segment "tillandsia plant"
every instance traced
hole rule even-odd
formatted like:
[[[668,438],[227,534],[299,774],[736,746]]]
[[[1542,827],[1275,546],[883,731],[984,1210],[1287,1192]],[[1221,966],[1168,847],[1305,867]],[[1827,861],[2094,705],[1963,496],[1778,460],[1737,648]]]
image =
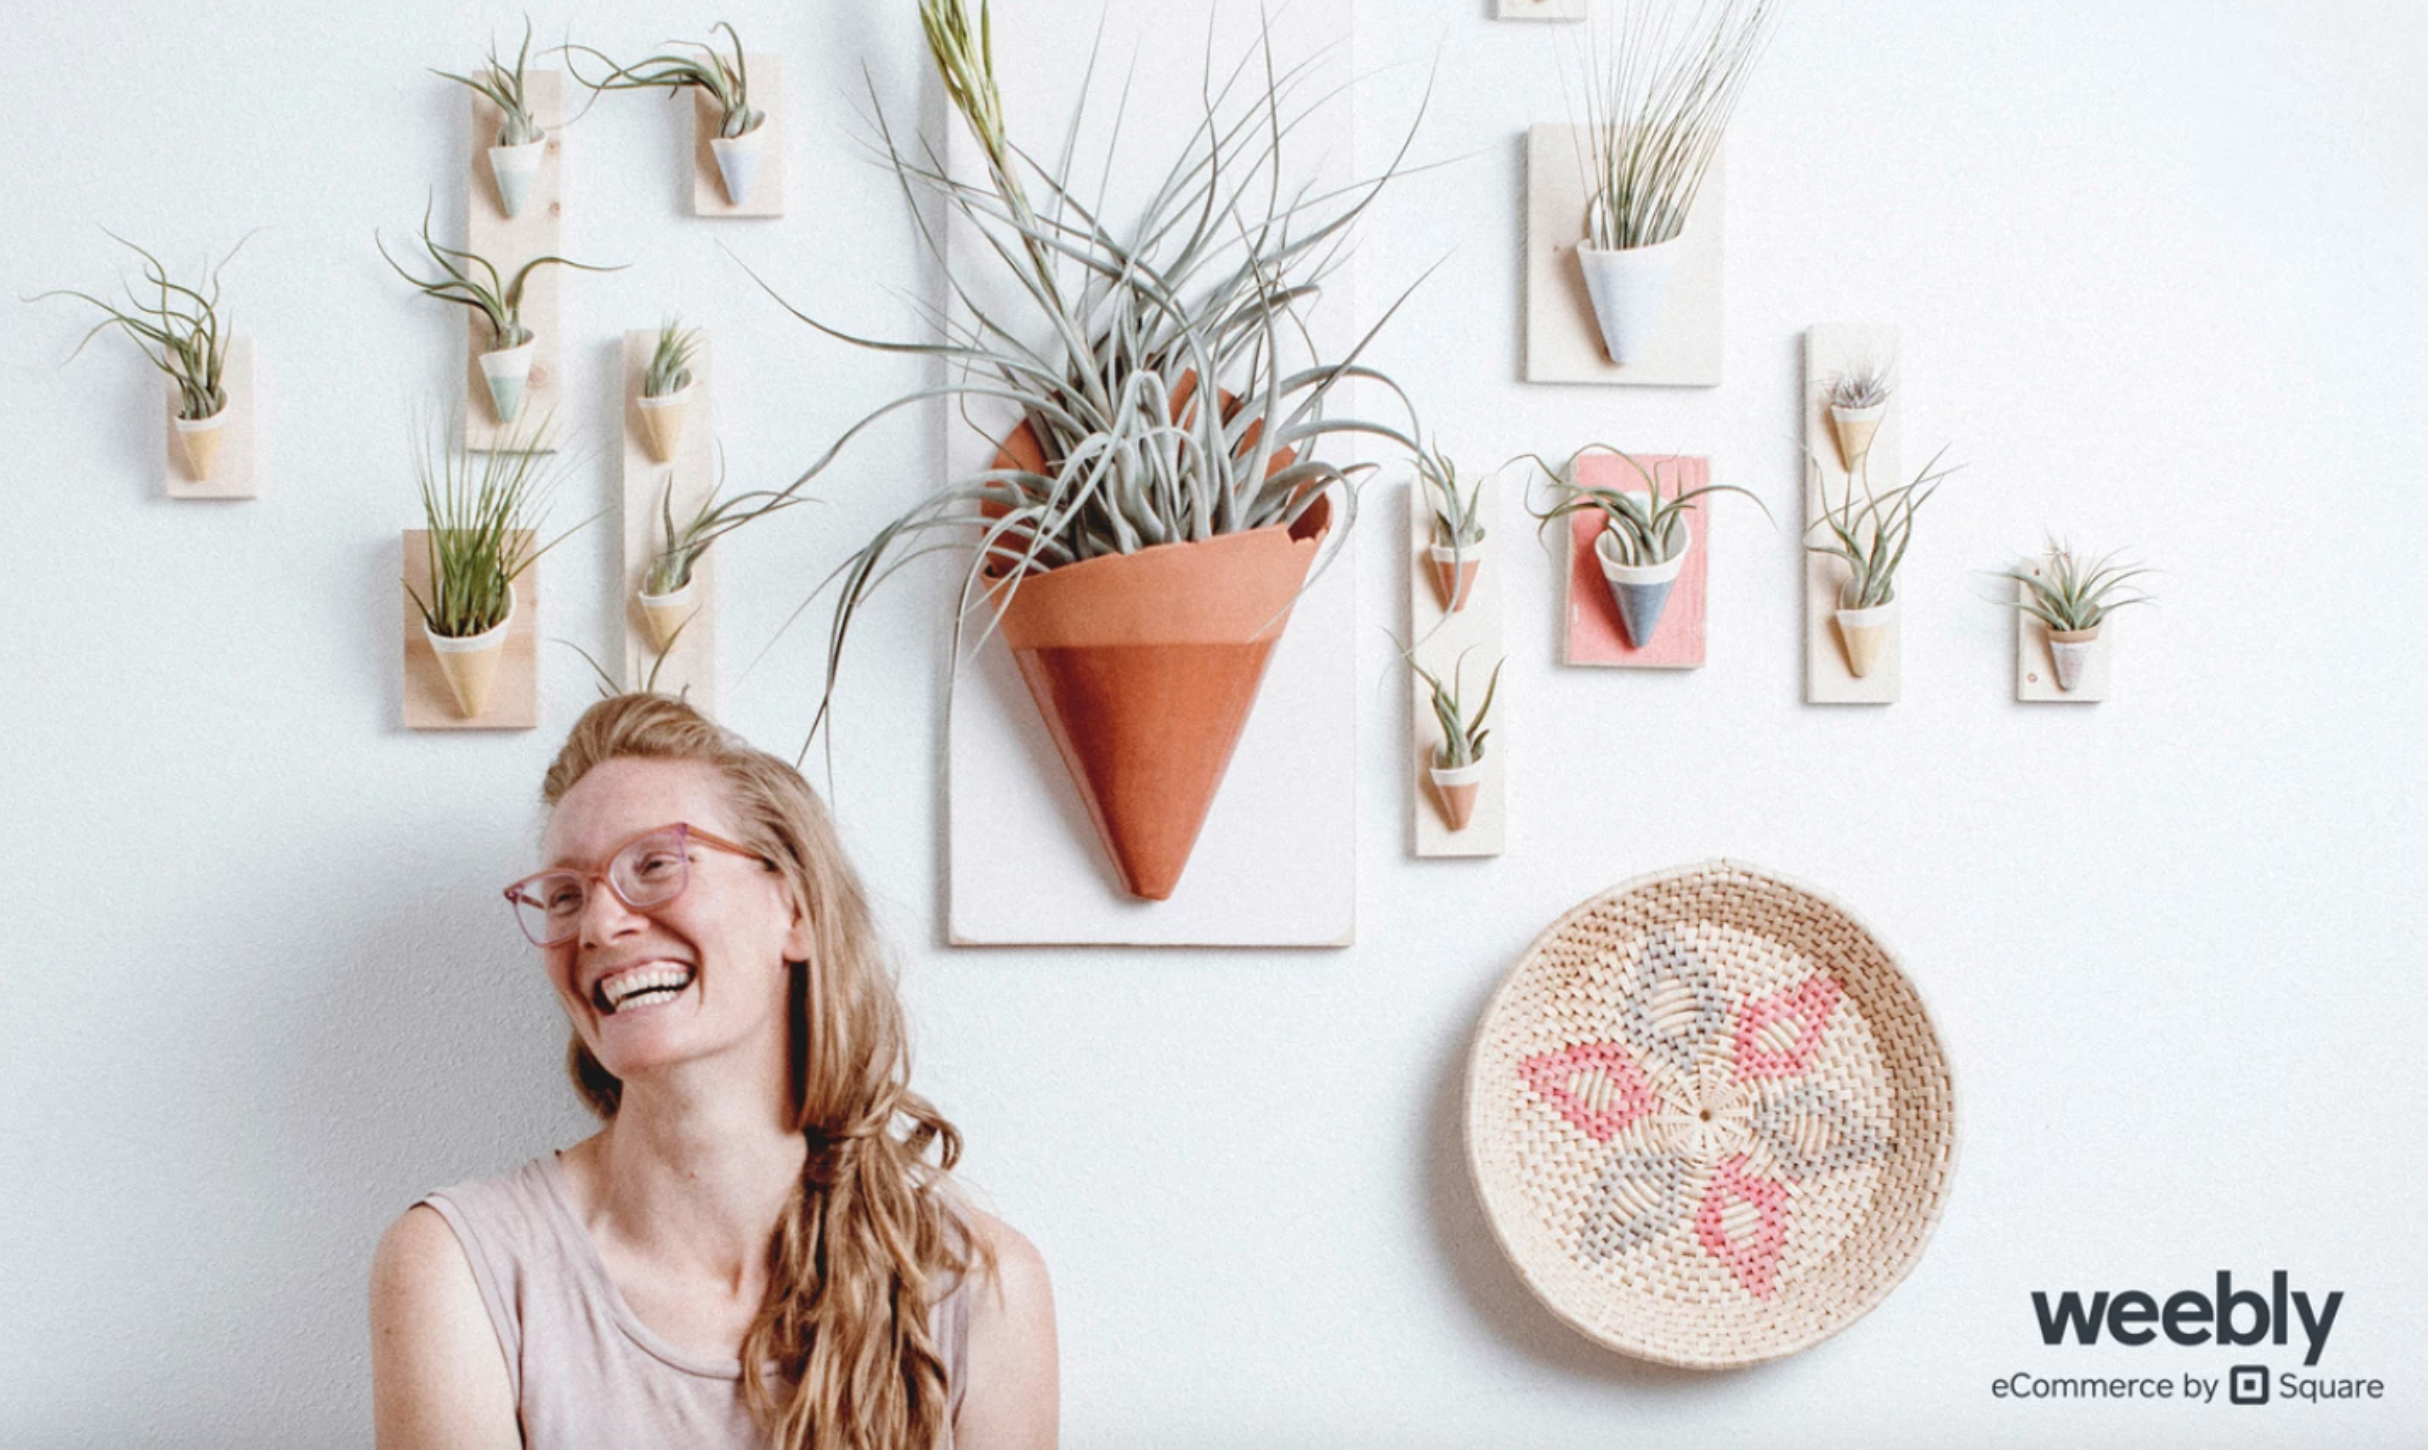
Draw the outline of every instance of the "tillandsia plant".
[[[543,255],[525,263],[508,279],[493,263],[473,252],[437,243],[431,233],[431,215],[427,207],[420,234],[426,253],[439,274],[429,279],[408,270],[386,251],[383,238],[374,237],[383,258],[402,277],[431,298],[463,306],[484,317],[496,350],[510,349],[531,341],[533,335],[521,322],[520,312],[528,279],[542,267],[555,265],[596,272],[613,272],[624,268],[580,263],[556,255]]]
[[[1602,514],[1606,544],[1597,539],[1596,547],[1613,562],[1630,567],[1656,566],[1681,556],[1690,543],[1685,506],[1704,495],[1726,492],[1749,497],[1769,517],[1769,510],[1757,495],[1735,485],[1711,484],[1664,495],[1657,468],[1649,468],[1631,454],[1597,442],[1579,449],[1564,465],[1555,466],[1535,454],[1525,455],[1544,475],[1555,497],[1546,509],[1534,513],[1543,531],[1555,522],[1589,510]],[[1593,453],[1605,453],[1620,460],[1645,482],[1643,493],[1572,482],[1576,461]]]
[[[513,609],[514,581],[544,554],[592,520],[587,519],[542,545],[537,535],[566,467],[551,450],[549,423],[543,420],[504,447],[487,451],[464,451],[437,435],[428,440],[418,466],[428,552],[430,595],[412,594],[430,634],[443,639],[465,639],[483,635],[505,623]]]
[[[1480,763],[1485,754],[1485,742],[1488,736],[1490,716],[1505,659],[1495,662],[1483,696],[1470,713],[1463,700],[1463,668],[1467,652],[1463,652],[1454,663],[1452,679],[1448,684],[1410,658],[1409,667],[1429,688],[1434,714],[1443,734],[1432,765],[1439,770],[1456,770]]]
[[[1757,61],[1764,49],[1784,0],[1624,0],[1624,13],[1613,28],[1591,27],[1578,78],[1585,115],[1580,159],[1587,189],[1586,238],[1597,249],[1622,250],[1656,245],[1679,237]]]
[[[2086,634],[2099,630],[2111,610],[2152,601],[2152,596],[2139,592],[2117,596],[2130,581],[2153,571],[2143,566],[2119,563],[2115,552],[2086,560],[2067,544],[2051,539],[2048,546],[2047,565],[2042,573],[2010,568],[2001,575],[2024,587],[2014,606],[2042,622],[2054,634]]]
[[[545,140],[545,132],[533,115],[526,97],[526,70],[532,38],[531,25],[527,16],[525,34],[511,67],[502,61],[493,43],[484,65],[468,75],[433,69],[432,73],[471,89],[495,105],[502,114],[496,144],[502,147],[525,146]]]
[[[1865,361],[1832,378],[1827,391],[1827,404],[1834,409],[1863,410],[1881,407],[1887,403],[1893,390],[1886,371]]]
[[[812,500],[795,492],[761,490],[720,498],[722,484],[687,521],[678,523],[673,505],[674,481],[671,472],[661,496],[661,542],[640,588],[645,595],[668,595],[690,584],[695,565],[714,543],[746,524],[787,507]]]
[[[1454,461],[1436,445],[1420,452],[1415,466],[1431,517],[1431,543],[1436,548],[1458,550],[1481,544],[1486,536],[1481,516],[1481,477],[1461,486]]]
[[[142,283],[126,282],[127,303],[124,307],[83,291],[59,289],[38,294],[32,301],[64,296],[90,303],[104,314],[69,356],[71,362],[96,335],[114,326],[121,329],[135,342],[146,358],[179,389],[179,419],[198,422],[219,415],[227,405],[223,376],[230,337],[221,308],[221,271],[243,246],[243,238],[216,265],[207,265],[197,286],[175,282],[158,258],[135,243],[105,232],[143,260]]]
[[[1845,610],[1865,610],[1895,602],[1897,574],[1909,547],[1915,516],[1959,465],[1941,468],[1944,446],[1910,482],[1874,493],[1867,480],[1849,486],[1834,505],[1825,499],[1812,528],[1823,537],[1806,545],[1807,551],[1841,560],[1850,573],[1841,590],[1840,605]],[[1808,459],[1808,474],[1818,487],[1819,465]]]
[[[602,79],[592,80],[575,73],[575,79],[594,91],[662,89],[675,93],[694,87],[704,91],[719,109],[718,137],[733,140],[749,134],[764,125],[766,115],[749,104],[747,67],[738,34],[729,22],[719,21],[712,28],[710,42],[671,41],[667,44],[684,48],[682,53],[661,53],[622,66],[592,47],[572,45],[565,47],[569,63],[576,53],[594,58],[608,69]],[[733,46],[730,62],[716,47],[713,36],[721,30]]]
[[[698,330],[681,327],[679,318],[669,318],[660,328],[650,363],[644,375],[642,395],[647,398],[663,398],[672,396],[691,386],[693,378],[690,366],[698,344]]]

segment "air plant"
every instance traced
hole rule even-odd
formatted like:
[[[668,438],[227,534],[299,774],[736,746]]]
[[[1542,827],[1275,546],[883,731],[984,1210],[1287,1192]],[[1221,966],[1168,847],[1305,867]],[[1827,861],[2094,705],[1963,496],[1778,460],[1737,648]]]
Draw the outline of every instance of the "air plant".
[[[496,106],[501,113],[498,146],[522,146],[545,140],[545,133],[532,114],[525,96],[525,73],[532,37],[531,24],[526,16],[526,33],[512,66],[504,64],[493,43],[485,64],[469,76],[435,69],[432,73],[472,89]]]
[[[580,263],[548,254],[526,262],[507,279],[491,261],[473,252],[438,244],[432,235],[430,210],[426,209],[420,235],[429,258],[440,275],[428,279],[408,270],[386,251],[383,238],[374,237],[383,258],[402,277],[431,298],[464,306],[484,317],[497,351],[531,342],[533,335],[521,322],[520,312],[527,280],[542,266],[559,265],[594,272],[613,272],[624,268]]]
[[[1941,448],[1912,481],[1875,493],[1867,481],[1849,486],[1835,506],[1825,501],[1812,527],[1824,536],[1819,543],[1807,542],[1807,551],[1840,559],[1851,575],[1841,588],[1840,603],[1844,610],[1870,609],[1894,602],[1896,574],[1909,547],[1915,516],[1959,465],[1942,468],[1938,464],[1947,449]],[[1817,477],[1819,465],[1808,460],[1808,473]]]
[[[661,544],[644,576],[641,593],[663,596],[690,585],[694,566],[715,542],[756,519],[810,499],[789,491],[758,490],[721,499],[714,492],[688,520],[678,524],[672,505],[674,482],[671,472],[661,498]]]
[[[1681,0],[1630,0],[1613,33],[1594,28],[1578,67],[1585,119],[1580,160],[1587,181],[1587,240],[1597,249],[1620,250],[1656,245],[1679,237],[1749,79],[1767,43],[1783,0],[1720,0],[1695,6],[1681,29]]]
[[[691,53],[660,53],[623,66],[590,46],[567,45],[568,62],[577,53],[593,57],[608,68],[604,78],[594,81],[575,73],[575,80],[595,91],[665,89],[672,95],[693,87],[705,92],[719,109],[718,137],[734,141],[760,128],[766,115],[749,104],[747,69],[739,36],[731,24],[720,20],[712,28],[710,42],[670,41],[669,45],[684,47]],[[733,46],[731,61],[717,51],[712,37],[722,30]]]
[[[698,330],[681,328],[678,318],[669,318],[661,327],[650,364],[644,376],[642,396],[651,399],[670,397],[691,386],[693,379],[690,367],[698,342]]]
[[[542,545],[536,534],[566,469],[549,450],[549,422],[545,421],[497,450],[475,452],[457,448],[438,436],[427,443],[418,467],[427,542],[430,596],[412,595],[430,634],[442,639],[467,639],[488,633],[507,621],[513,610],[514,582],[543,555],[592,520],[587,519]]]
[[[1892,390],[1886,371],[1866,361],[1832,378],[1827,393],[1827,403],[1831,408],[1852,410],[1878,408],[1889,400]]]
[[[1558,520],[1593,510],[1603,515],[1604,528],[1595,546],[1611,563],[1638,568],[1662,564],[1682,555],[1690,541],[1684,506],[1710,493],[1731,492],[1750,498],[1769,516],[1768,506],[1748,490],[1734,485],[1710,484],[1664,496],[1657,472],[1621,449],[1598,443],[1581,448],[1560,468],[1533,454],[1526,455],[1544,474],[1556,497],[1548,508],[1533,515],[1540,521],[1539,533]],[[1593,452],[1605,452],[1621,460],[1645,482],[1643,493],[1571,482],[1576,461]]]
[[[1475,765],[1483,759],[1492,706],[1505,659],[1495,663],[1483,697],[1470,715],[1463,703],[1463,666],[1467,650],[1454,662],[1453,679],[1448,685],[1410,658],[1410,668],[1429,688],[1433,710],[1443,736],[1433,764],[1436,769],[1453,770]]]
[[[2117,564],[2115,552],[2086,561],[2067,544],[2049,541],[2048,564],[2044,574],[2012,568],[2001,575],[2024,586],[2024,593],[2013,605],[2039,620],[2053,633],[2087,633],[2099,630],[2111,610],[2154,601],[2146,592],[2114,597],[2131,579],[2154,572],[2143,566]]]
[[[68,361],[72,361],[95,336],[114,326],[128,334],[149,361],[178,388],[180,420],[199,421],[218,416],[227,405],[223,374],[230,338],[221,309],[220,273],[243,245],[242,238],[217,265],[208,265],[197,287],[175,282],[156,256],[134,243],[104,231],[143,259],[142,290],[127,282],[128,304],[123,307],[86,292],[59,288],[39,294],[28,301],[64,296],[86,301],[105,314],[82,339]]]
[[[1482,544],[1486,534],[1480,515],[1482,478],[1461,487],[1454,462],[1436,447],[1419,452],[1415,467],[1432,519],[1432,546],[1455,550]]]

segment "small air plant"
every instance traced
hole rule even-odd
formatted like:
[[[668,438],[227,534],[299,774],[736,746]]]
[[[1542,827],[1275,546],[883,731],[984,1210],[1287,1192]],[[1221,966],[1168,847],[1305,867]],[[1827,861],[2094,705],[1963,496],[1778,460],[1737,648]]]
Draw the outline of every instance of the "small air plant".
[[[671,649],[679,631],[696,612],[693,571],[700,559],[722,538],[757,519],[810,499],[797,493],[758,490],[720,500],[714,492],[687,521],[679,522],[673,507],[674,479],[670,471],[661,499],[661,543],[644,575],[638,591],[639,602],[653,641],[661,652]]]
[[[433,69],[432,73],[471,89],[494,105],[501,114],[495,143],[487,149],[501,209],[509,219],[518,215],[530,192],[545,146],[546,134],[531,111],[526,95],[526,68],[533,34],[527,16],[525,35],[511,67],[502,61],[493,43],[484,66],[467,75]]]
[[[175,428],[195,479],[208,482],[224,436],[228,399],[222,380],[231,337],[221,310],[221,271],[243,246],[243,238],[216,265],[207,265],[198,286],[175,282],[158,258],[137,244],[104,231],[143,260],[141,291],[133,281],[125,284],[129,303],[123,307],[86,292],[66,289],[47,291],[27,300],[66,296],[91,304],[104,314],[69,355],[71,363],[99,333],[116,326],[135,342],[148,361],[178,388],[179,400]]]
[[[1637,361],[1655,337],[1679,251],[1676,246],[1756,63],[1763,51],[1784,0],[1628,0],[1614,30],[1590,29],[1577,80],[1585,114],[1578,160],[1588,194],[1578,258],[1612,362]]]
[[[705,93],[718,109],[719,121],[711,144],[730,203],[747,206],[763,149],[766,115],[750,104],[746,61],[738,33],[729,22],[719,21],[712,28],[710,42],[668,42],[684,49],[682,53],[660,53],[623,66],[589,46],[566,46],[568,60],[576,53],[593,57],[608,68],[604,78],[594,81],[576,74],[576,80],[595,91],[663,89],[674,95],[693,88]],[[731,61],[718,51],[713,38],[721,30],[732,45]]]
[[[2092,643],[2097,639],[2108,614],[2115,609],[2152,602],[2152,596],[2139,592],[2117,597],[2130,580],[2152,572],[2146,567],[2118,563],[2114,552],[2086,561],[2069,546],[2051,539],[2048,546],[2047,563],[2042,570],[2009,569],[2001,575],[2022,586],[2012,606],[2036,619],[2045,627],[2059,690],[2072,691],[2079,683]]]
[[[1470,713],[1463,699],[1463,669],[1467,652],[1463,652],[1454,663],[1452,680],[1448,684],[1409,657],[1409,667],[1430,690],[1431,705],[1443,736],[1429,764],[1429,775],[1440,797],[1449,830],[1463,830],[1471,821],[1480,790],[1491,713],[1505,659],[1495,663],[1482,699]]]
[[[1484,478],[1461,484],[1454,461],[1436,445],[1417,453],[1416,472],[1431,519],[1429,561],[1437,593],[1447,612],[1457,613],[1467,605],[1481,562],[1486,533],[1481,513]]]
[[[672,463],[679,446],[688,414],[693,376],[691,368],[699,341],[698,329],[682,328],[679,318],[669,318],[660,328],[650,364],[645,371],[638,405],[650,454],[659,463]]]
[[[1825,397],[1841,457],[1849,473],[1861,467],[1879,428],[1893,390],[1886,371],[1865,360],[1830,381]]]
[[[567,467],[551,454],[550,425],[546,419],[497,450],[473,452],[454,447],[441,436],[430,439],[418,464],[426,536],[429,595],[408,590],[422,616],[426,635],[465,719],[483,712],[515,611],[515,583],[538,559],[591,520],[586,520],[542,545],[537,532]]]
[[[438,244],[432,235],[430,213],[427,208],[420,234],[424,249],[440,275],[428,279],[408,270],[386,251],[383,238],[374,237],[384,260],[402,277],[431,298],[464,306],[484,318],[493,344],[481,352],[480,361],[499,422],[513,424],[519,413],[533,361],[534,334],[522,324],[521,311],[527,281],[540,267],[556,265],[596,272],[618,271],[623,267],[585,264],[550,254],[531,259],[506,279],[492,262],[473,252]]]
[[[1824,499],[1811,528],[1823,537],[1805,545],[1808,552],[1838,559],[1847,567],[1848,577],[1841,585],[1836,617],[1850,670],[1858,679],[1868,675],[1877,661],[1897,602],[1896,576],[1909,547],[1916,515],[1959,465],[1940,468],[1944,446],[1910,482],[1875,493],[1866,478],[1858,485],[1851,482],[1834,506]],[[1819,488],[1820,465],[1808,456],[1807,471],[1814,487]]]
[[[1710,484],[1665,495],[1657,471],[1621,449],[1598,443],[1580,449],[1558,468],[1535,455],[1526,455],[1544,474],[1555,496],[1549,507],[1535,514],[1542,530],[1580,513],[1599,512],[1604,525],[1595,536],[1594,552],[1629,640],[1636,649],[1648,647],[1693,543],[1693,533],[1686,506],[1708,494],[1735,493],[1753,500],[1769,518],[1769,510],[1756,494],[1735,485]],[[1613,455],[1644,481],[1643,492],[1573,482],[1578,460],[1595,453]]]

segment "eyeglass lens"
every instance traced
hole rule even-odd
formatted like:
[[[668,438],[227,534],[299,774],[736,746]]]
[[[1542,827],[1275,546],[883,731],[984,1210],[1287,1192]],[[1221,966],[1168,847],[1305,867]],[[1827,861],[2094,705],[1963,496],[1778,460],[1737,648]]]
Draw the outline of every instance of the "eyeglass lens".
[[[668,829],[627,844],[611,861],[605,876],[615,893],[627,907],[638,910],[661,904],[681,894],[687,882],[688,864],[681,831]],[[575,936],[593,883],[578,872],[558,871],[539,876],[517,894],[515,904],[524,932],[537,945],[554,946]]]

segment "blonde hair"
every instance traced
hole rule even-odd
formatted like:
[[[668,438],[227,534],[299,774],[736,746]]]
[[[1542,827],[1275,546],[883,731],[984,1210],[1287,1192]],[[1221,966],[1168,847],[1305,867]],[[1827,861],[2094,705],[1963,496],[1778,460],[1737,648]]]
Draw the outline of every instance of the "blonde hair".
[[[725,785],[738,842],[762,854],[784,880],[813,933],[813,956],[793,972],[791,1065],[796,1121],[810,1148],[802,1175],[777,1222],[769,1248],[770,1286],[741,1349],[744,1394],[779,1450],[926,1450],[946,1440],[951,1393],[928,1313],[954,1278],[994,1261],[944,1190],[962,1145],[957,1129],[911,1089],[905,1021],[864,892],[817,795],[789,763],[755,748],[669,695],[630,694],[604,700],[582,715],[544,779],[541,797],[551,808],[593,766],[618,758],[697,761],[713,767]],[[581,1098],[604,1120],[618,1110],[622,1086],[575,1033],[568,1068]],[[793,1382],[788,1389],[764,1372],[771,1361]]]

